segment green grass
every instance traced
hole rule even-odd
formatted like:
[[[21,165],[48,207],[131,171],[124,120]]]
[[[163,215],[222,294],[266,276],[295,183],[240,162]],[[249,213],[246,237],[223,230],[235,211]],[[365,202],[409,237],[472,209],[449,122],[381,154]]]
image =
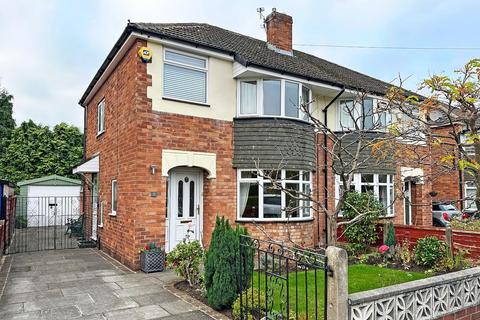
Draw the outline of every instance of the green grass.
[[[369,265],[358,264],[349,266],[348,275],[349,273],[349,293],[360,292],[402,283],[425,278],[429,275],[422,273],[390,269]],[[307,272],[298,272],[298,315],[305,315],[308,305],[308,310],[309,318],[315,318],[315,290],[317,290],[318,297],[317,300],[319,318],[323,317],[324,295],[324,275],[323,271],[317,271],[317,285],[315,289],[315,271],[309,271]],[[295,302],[296,287],[295,284],[297,280],[293,271],[289,276],[290,309],[292,314],[295,314],[296,307]],[[274,309],[279,310],[281,301],[279,287],[275,287],[274,291],[275,303]],[[260,273],[260,290],[265,291],[265,274]],[[254,273],[253,280],[255,288],[259,288],[259,273]],[[305,298],[305,288],[307,284],[308,303]],[[305,282],[305,275],[307,279]]]

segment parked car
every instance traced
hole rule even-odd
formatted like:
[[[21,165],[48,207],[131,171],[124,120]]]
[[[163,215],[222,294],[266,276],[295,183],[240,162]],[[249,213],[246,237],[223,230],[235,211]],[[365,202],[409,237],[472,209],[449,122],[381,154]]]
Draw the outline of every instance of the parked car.
[[[460,217],[461,213],[453,204],[444,202],[438,202],[432,204],[432,208],[433,226],[438,227],[445,227],[449,225],[452,219]]]
[[[476,210],[464,210],[462,213],[462,219],[467,220],[475,220],[480,219],[480,211]]]

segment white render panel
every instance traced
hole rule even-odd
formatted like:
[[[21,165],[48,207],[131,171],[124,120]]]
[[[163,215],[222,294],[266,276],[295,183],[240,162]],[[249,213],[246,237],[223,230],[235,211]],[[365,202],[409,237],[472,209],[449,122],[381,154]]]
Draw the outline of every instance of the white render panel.
[[[173,168],[181,166],[193,167],[197,167],[205,169],[209,173],[207,178],[212,179],[216,178],[216,153],[208,153],[187,151],[177,150],[171,150],[163,149],[162,152],[162,176],[168,176],[168,171]]]

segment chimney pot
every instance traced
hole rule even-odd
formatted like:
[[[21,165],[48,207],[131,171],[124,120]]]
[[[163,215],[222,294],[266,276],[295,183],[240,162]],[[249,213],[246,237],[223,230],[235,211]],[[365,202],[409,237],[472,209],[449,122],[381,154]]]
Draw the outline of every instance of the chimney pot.
[[[292,29],[293,21],[292,17],[286,14],[282,13],[276,11],[276,8],[273,8],[271,13],[265,18],[267,37],[267,42],[277,48],[288,52],[292,52]]]

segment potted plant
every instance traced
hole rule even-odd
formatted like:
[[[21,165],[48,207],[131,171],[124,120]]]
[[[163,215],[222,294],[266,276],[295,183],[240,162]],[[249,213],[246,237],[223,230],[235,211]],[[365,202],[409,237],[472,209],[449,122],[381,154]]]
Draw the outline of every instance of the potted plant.
[[[140,249],[140,266],[142,271],[147,273],[160,271],[164,271],[165,259],[165,253],[163,248],[155,244],[155,242],[151,242],[144,247]]]

